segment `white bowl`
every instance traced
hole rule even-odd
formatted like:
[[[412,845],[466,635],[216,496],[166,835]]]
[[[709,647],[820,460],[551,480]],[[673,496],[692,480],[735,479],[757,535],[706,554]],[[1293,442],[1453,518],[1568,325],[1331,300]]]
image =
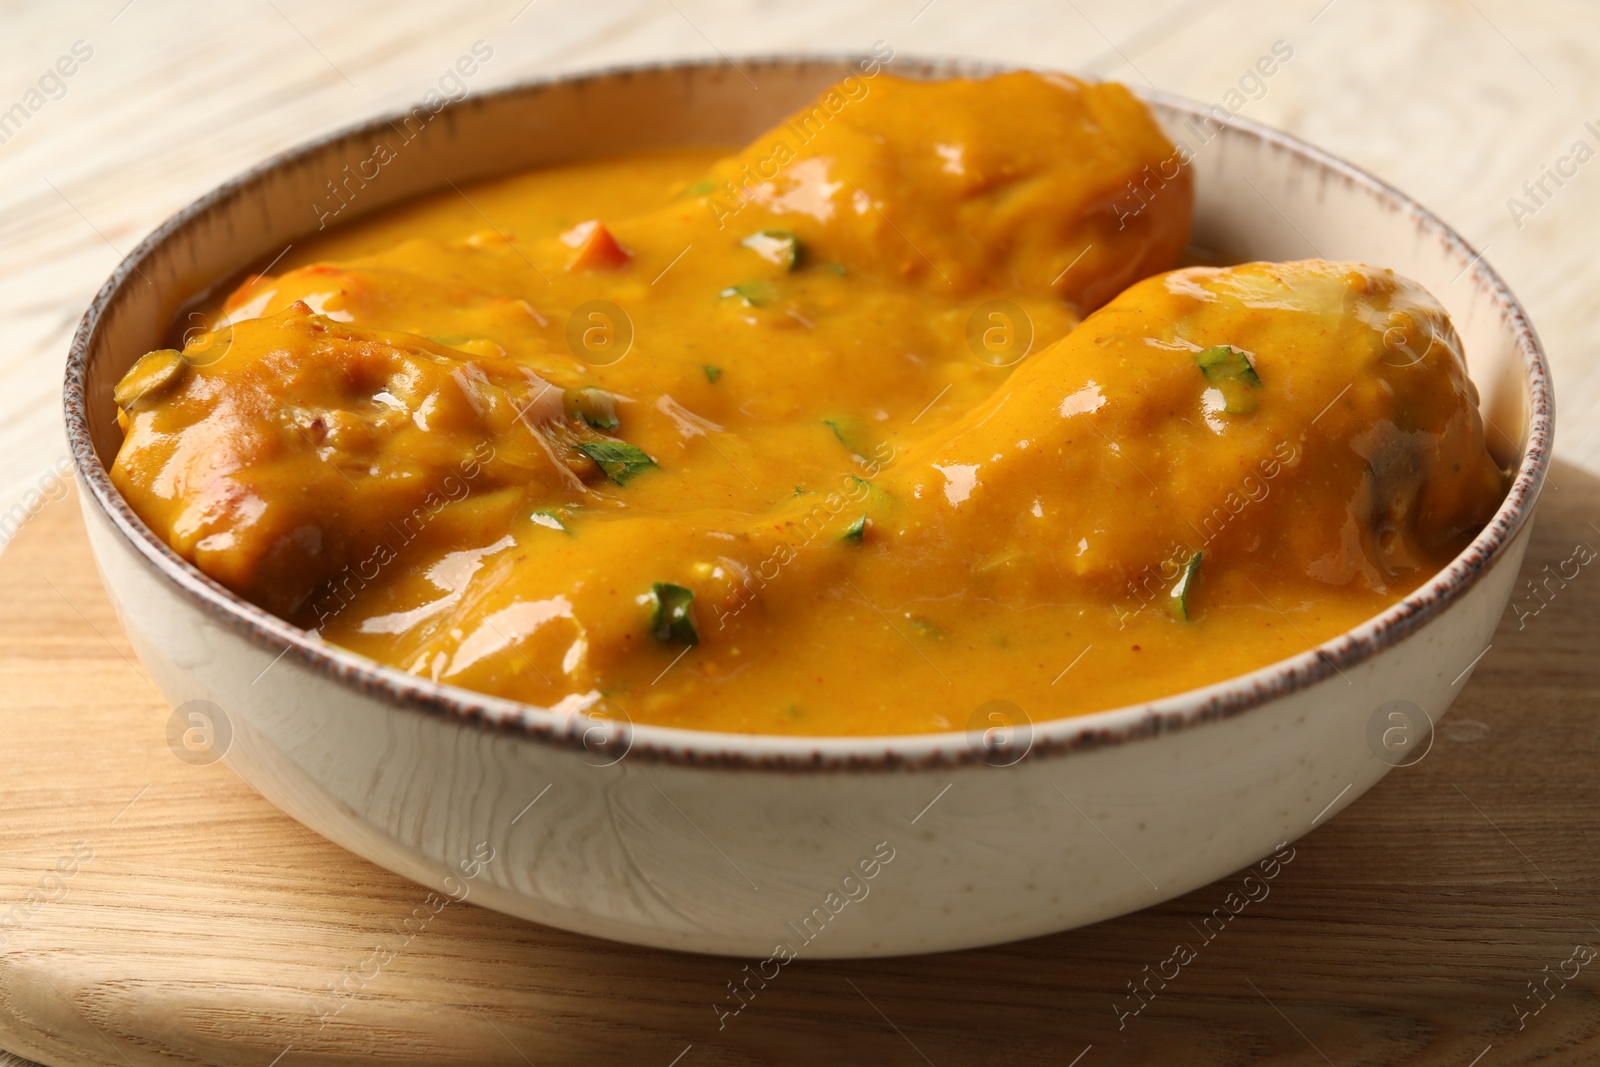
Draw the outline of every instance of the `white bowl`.
[[[1199,106],[1158,94],[1141,94],[1193,152],[1198,199],[1193,241],[1238,259],[1335,258],[1385,265],[1424,284],[1451,312],[1492,425],[1491,443],[1518,474],[1495,519],[1457,559],[1406,600],[1325,645],[1240,678],[1143,705],[1034,724],[1027,757],[1002,768],[970,734],[792,739],[597,723],[425,681],[328,645],[233,595],[175,556],[130,510],[105,473],[120,441],[110,390],[139,354],[162,345],[181,306],[313,230],[327,181],[397,128],[385,117],[273,159],[181,210],[123,261],[91,305],[71,347],[65,408],[95,559],[133,647],[186,724],[208,714],[236,772],[295,819],[370,860],[449,894],[552,926],[650,946],[768,958],[780,944],[802,957],[876,956],[965,948],[1059,931],[1167,900],[1245,866],[1332,816],[1383,777],[1393,761],[1368,736],[1394,707],[1418,707],[1435,721],[1457,694],[1505,608],[1527,544],[1530,517],[1549,461],[1554,412],[1545,358],[1521,307],[1488,265],[1440,220],[1378,180],[1291,138],[1236,118],[1201,142]],[[351,218],[446,184],[652,145],[744,142],[849,70],[851,59],[777,59],[742,62],[760,92],[724,65],[684,64],[632,69],[518,86],[446,108],[353,200]],[[968,64],[896,60],[893,70],[925,77],[986,71]]]

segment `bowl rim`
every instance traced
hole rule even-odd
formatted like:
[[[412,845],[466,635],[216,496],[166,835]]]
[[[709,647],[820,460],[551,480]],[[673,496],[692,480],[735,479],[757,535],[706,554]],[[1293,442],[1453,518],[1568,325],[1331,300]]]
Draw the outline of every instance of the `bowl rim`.
[[[148,258],[167,241],[267,178],[340,142],[366,137],[408,113],[399,109],[342,127],[272,155],[181,208],[143,239],[115,268],[86,310],[69,348],[63,395],[64,414],[75,472],[107,520],[147,564],[224,627],[361,695],[376,696],[391,707],[432,715],[486,731],[592,754],[598,767],[629,758],[672,764],[747,770],[878,771],[958,767],[993,762],[970,730],[898,735],[762,735],[640,724],[528,704],[418,677],[334,646],[244,600],[184,560],[141,521],[114,487],[90,437],[86,393],[91,349],[101,322]],[[1367,192],[1443,244],[1490,302],[1516,346],[1528,399],[1526,441],[1516,475],[1495,515],[1459,555],[1404,599],[1339,635],[1306,651],[1216,683],[1138,704],[1023,724],[1020,761],[1094,751],[1227,719],[1336,676],[1402,641],[1456,602],[1499,560],[1531,517],[1550,464],[1554,427],[1553,387],[1541,343],[1520,302],[1481,254],[1441,219],[1385,181],[1298,138],[1248,119],[1230,114],[1223,132],[1256,140],[1303,159]],[[522,80],[451,103],[442,113],[609,79],[672,75],[717,76],[735,62],[747,70],[816,66],[842,69],[867,57],[855,54],[767,54],[728,60],[676,60],[624,65]],[[893,72],[916,78],[978,76],[1021,68],[1016,65],[958,58],[895,55]],[[1215,108],[1171,94],[1129,87],[1145,103],[1215,122]]]

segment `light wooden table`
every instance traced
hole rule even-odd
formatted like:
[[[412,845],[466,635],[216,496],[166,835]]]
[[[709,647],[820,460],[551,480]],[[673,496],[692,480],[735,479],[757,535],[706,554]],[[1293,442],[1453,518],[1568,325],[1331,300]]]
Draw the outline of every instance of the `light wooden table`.
[[[534,927],[468,907],[448,910],[378,989],[335,1027],[308,1027],[302,1000],[415,896],[414,887],[300,831],[220,767],[197,770],[174,761],[161,738],[166,709],[133,665],[88,563],[73,503],[59,502],[35,515],[0,560],[0,911],[15,905],[77,841],[94,841],[96,856],[0,955],[0,1041],[55,1063],[341,1063],[375,1053],[398,1062],[672,1063],[744,1062],[1074,1063],[1156,1062],[1498,1064],[1600,1061],[1600,968],[1588,967],[1519,1031],[1514,1007],[1582,941],[1600,947],[1600,739],[1595,722],[1600,686],[1600,580],[1586,571],[1524,630],[1507,621],[1425,763],[1400,772],[1306,840],[1283,882],[1123,1032],[1110,1003],[1226,892],[1223,884],[1116,922],[1015,946],[918,960],[802,964],[789,985],[722,1033],[711,1012],[727,963],[625,948]],[[60,370],[70,329],[117,258],[173,210],[266,155],[378,110],[415,101],[475,39],[495,48],[473,91],[545,73],[646,59],[791,50],[857,51],[884,39],[902,54],[957,54],[1074,69],[1218,102],[1276,40],[1295,53],[1241,113],[1302,135],[1413,193],[1474,240],[1527,304],[1552,356],[1561,414],[1554,485],[1542,505],[1529,570],[1600,541],[1600,265],[1600,158],[1534,201],[1522,190],[1583,140],[1600,152],[1600,7],[1587,0],[1233,0],[1214,2],[832,0],[785,8],[759,2],[540,0],[464,5],[286,0],[105,0],[0,9],[0,113],[21,101],[60,57],[92,50],[0,146],[0,513],[25,495],[65,450],[58,419]]]

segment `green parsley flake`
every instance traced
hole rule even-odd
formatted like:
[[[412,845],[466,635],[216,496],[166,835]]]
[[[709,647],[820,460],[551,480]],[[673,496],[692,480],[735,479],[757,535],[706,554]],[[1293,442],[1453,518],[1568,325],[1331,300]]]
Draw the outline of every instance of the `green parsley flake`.
[[[597,463],[608,477],[619,487],[646,470],[657,466],[653,460],[642,450],[631,444],[620,441],[590,441],[580,443],[575,447]]]
[[[653,584],[651,595],[654,605],[652,625],[652,633],[658,641],[665,643],[680,643],[692,646],[697,644],[698,638],[693,619],[692,606],[694,595],[693,591],[672,583],[658,582]]]

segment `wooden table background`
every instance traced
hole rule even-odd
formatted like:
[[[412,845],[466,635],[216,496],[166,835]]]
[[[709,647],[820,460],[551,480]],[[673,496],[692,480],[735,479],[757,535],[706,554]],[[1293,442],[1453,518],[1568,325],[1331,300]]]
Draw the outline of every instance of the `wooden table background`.
[[[1270,0],[818,2],[783,6],[766,0],[507,0],[503,3],[101,0],[95,3],[0,4],[0,113],[78,42],[93,55],[0,148],[0,513],[30,520],[0,559],[0,913],[17,906],[79,841],[95,850],[55,901],[33,909],[0,955],[0,1043],[55,1064],[439,1062],[703,1064],[852,1062],[930,1064],[1292,1063],[1497,1065],[1600,1062],[1600,966],[1548,985],[1555,998],[1519,1029],[1517,1007],[1583,943],[1600,947],[1599,580],[1587,569],[1522,628],[1509,616],[1429,753],[1305,839],[1268,899],[1252,907],[1122,1031],[1111,1005],[1227,894],[1226,881],[1136,916],[1018,945],[937,957],[854,963],[801,962],[722,1032],[710,1007],[737,971],[730,963],[594,942],[464,906],[446,909],[337,1021],[319,1029],[305,1002],[416,903],[418,889],[300,830],[221,767],[189,768],[165,748],[165,707],[139,671],[98,588],[72,501],[37,506],[64,445],[59,423],[59,374],[70,329],[119,255],[179,206],[268,154],[378,110],[415,101],[475,39],[495,48],[472,91],[547,73],[646,59],[797,50],[860,51],[883,39],[902,54],[958,54],[1074,69],[1217,102],[1278,39],[1295,54],[1241,113],[1302,135],[1414,193],[1477,244],[1527,304],[1552,356],[1561,412],[1556,471],[1541,507],[1528,574],[1600,539],[1600,259],[1600,159],[1535,203],[1521,189],[1581,141],[1600,151],[1600,7],[1587,0]],[[1510,196],[1536,209],[1514,218]]]

